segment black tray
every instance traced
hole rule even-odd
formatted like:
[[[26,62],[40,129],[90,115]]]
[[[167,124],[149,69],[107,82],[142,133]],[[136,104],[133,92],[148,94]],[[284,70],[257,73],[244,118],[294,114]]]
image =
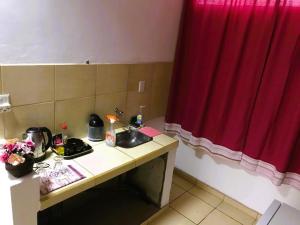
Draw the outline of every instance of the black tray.
[[[78,142],[81,144],[73,147],[78,149],[79,148],[83,150],[79,151],[73,150],[75,151],[74,154],[72,154],[64,155],[63,158],[67,160],[82,156],[89,153],[93,152],[93,150],[91,146],[84,142],[79,139],[76,139],[74,138],[69,141]],[[69,148],[73,146],[67,145],[65,145],[65,152],[66,150],[67,149],[71,149]],[[53,149],[52,147],[52,151],[59,155],[59,154],[54,147]]]

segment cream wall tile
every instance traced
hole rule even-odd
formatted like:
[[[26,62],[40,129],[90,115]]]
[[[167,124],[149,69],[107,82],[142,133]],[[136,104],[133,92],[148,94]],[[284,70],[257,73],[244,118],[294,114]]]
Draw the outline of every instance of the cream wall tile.
[[[153,73],[154,69],[154,64],[132,64],[134,65],[130,65],[128,83],[128,91],[133,91],[137,92],[138,90],[138,85],[139,81],[145,81],[145,92],[149,90],[151,90],[152,80]]]
[[[4,138],[4,114],[0,114],[0,138]]]
[[[222,201],[222,199],[200,188],[196,187],[195,187],[188,191],[191,193],[191,194],[199,198],[210,205],[214,207],[217,207]]]
[[[154,70],[152,84],[151,106],[151,117],[153,118],[157,117],[164,116],[166,112],[169,93],[170,82],[171,78],[172,64],[170,63],[158,63],[154,65]]]
[[[2,93],[2,77],[1,70],[2,72],[2,67],[0,65],[0,93]]]
[[[149,225],[194,225],[194,223],[193,223],[182,215],[170,208],[166,210],[152,221],[150,221]]]
[[[186,193],[180,197],[173,202],[171,203],[171,207],[186,217],[193,222],[197,224],[205,218],[214,208],[210,206],[196,197],[188,193]]]
[[[252,225],[255,220],[255,218],[254,218],[237,208],[226,202],[223,202],[216,208],[220,211],[236,220],[244,225]]]
[[[125,111],[127,120],[129,121],[129,120],[132,116],[137,115],[140,111],[140,106],[145,106],[145,108],[143,108],[142,113],[144,117],[144,121],[149,120],[150,118],[150,107],[151,107],[150,103],[151,93],[148,91],[143,93],[133,92],[128,92],[127,97],[126,105],[126,109]]]
[[[55,68],[55,96],[56,100],[62,100],[80,97],[94,96],[95,94],[97,67],[96,65],[56,65]]]
[[[5,138],[12,138],[17,137],[21,138],[22,134],[25,133],[26,129],[30,127],[46,127],[53,131],[54,129],[54,103],[42,103],[40,104],[29,105],[23,106],[13,107],[11,111],[4,114],[5,136]]]
[[[172,72],[173,67],[173,63],[156,63],[154,66],[153,78],[152,83],[152,87],[154,87],[160,89],[168,90],[170,85]]]
[[[12,105],[14,106],[53,101],[54,97],[54,66],[38,65],[29,65],[27,66],[2,66],[1,69],[3,89],[3,93],[9,93],[10,95]]]
[[[73,99],[61,101],[57,101],[55,104],[55,128],[56,132],[61,132],[60,125],[62,122],[66,122],[68,125],[68,132],[67,132],[69,136],[79,138],[87,136],[87,132],[88,126],[89,115],[94,112],[95,101],[95,97],[85,97],[87,98]]]
[[[215,210],[205,218],[200,224],[201,225],[241,225],[241,224],[217,210]]]
[[[104,94],[106,93],[123,92],[127,91],[127,85],[129,69],[129,65],[125,64],[104,64],[102,65],[98,65],[97,77],[96,86],[96,95]]]
[[[168,100],[170,84],[171,76],[172,64],[170,63],[156,63],[154,69],[152,84],[151,106],[151,118],[153,118],[163,116],[166,114]]]
[[[0,138],[4,138],[4,120],[3,116],[4,118],[3,114],[0,114]],[[2,93],[2,82],[1,69],[1,65],[0,67],[0,93]]]
[[[96,101],[95,112],[100,115],[100,116],[104,121],[104,116],[107,114],[115,114],[114,110],[115,110],[116,106],[119,110],[124,111],[125,111],[126,104],[126,100],[127,92],[121,92],[117,93],[105,94],[96,96]]]

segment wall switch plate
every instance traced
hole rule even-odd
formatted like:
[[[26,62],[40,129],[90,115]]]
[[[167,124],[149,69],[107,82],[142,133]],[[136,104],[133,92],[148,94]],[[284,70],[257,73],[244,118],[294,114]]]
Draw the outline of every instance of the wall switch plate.
[[[145,86],[145,81],[139,81],[138,92],[140,93],[144,92]]]
[[[11,105],[9,101],[9,94],[4,94],[0,95],[0,112],[7,112],[11,110]]]

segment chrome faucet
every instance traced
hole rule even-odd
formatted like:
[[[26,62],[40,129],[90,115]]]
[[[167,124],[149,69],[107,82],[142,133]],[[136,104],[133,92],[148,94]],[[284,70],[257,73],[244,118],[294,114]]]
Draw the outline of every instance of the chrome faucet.
[[[116,107],[114,111],[115,111],[116,115],[118,118],[122,118],[124,113],[124,112],[120,110]]]

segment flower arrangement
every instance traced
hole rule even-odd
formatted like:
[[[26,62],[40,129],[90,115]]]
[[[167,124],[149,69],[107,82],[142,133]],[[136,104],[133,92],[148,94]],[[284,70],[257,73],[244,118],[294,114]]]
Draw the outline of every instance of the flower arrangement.
[[[13,140],[9,140],[4,144],[0,146],[0,161],[4,163],[7,163],[13,166],[16,166],[21,164],[25,162],[28,155],[29,156],[33,156],[34,144],[32,141],[27,140],[23,141],[19,141],[18,139],[11,139]]]
[[[107,114],[106,116],[106,120],[107,119],[111,122],[109,123],[114,123],[119,120],[118,119],[115,115],[109,114]]]

